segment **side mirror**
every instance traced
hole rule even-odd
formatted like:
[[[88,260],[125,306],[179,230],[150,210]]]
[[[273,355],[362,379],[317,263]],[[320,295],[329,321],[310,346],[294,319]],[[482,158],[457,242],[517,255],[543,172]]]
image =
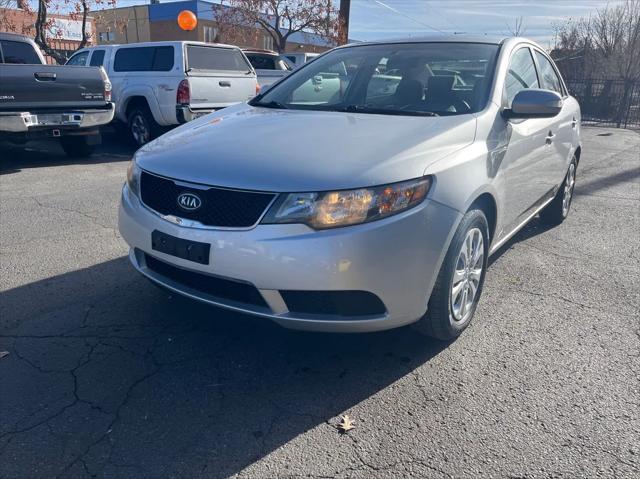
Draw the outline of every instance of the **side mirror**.
[[[508,119],[545,118],[553,117],[560,113],[563,105],[562,97],[556,92],[542,89],[525,89],[518,92],[512,102],[511,108],[502,110],[504,117]]]

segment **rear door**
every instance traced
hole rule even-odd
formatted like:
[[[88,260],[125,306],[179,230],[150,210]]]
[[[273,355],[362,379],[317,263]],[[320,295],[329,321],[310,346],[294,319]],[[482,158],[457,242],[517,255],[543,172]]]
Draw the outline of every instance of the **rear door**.
[[[244,55],[239,49],[190,44],[185,45],[185,70],[189,81],[191,97],[191,102],[190,106],[194,109],[212,109],[225,107],[232,104],[246,101],[255,96],[257,80],[254,71]]]

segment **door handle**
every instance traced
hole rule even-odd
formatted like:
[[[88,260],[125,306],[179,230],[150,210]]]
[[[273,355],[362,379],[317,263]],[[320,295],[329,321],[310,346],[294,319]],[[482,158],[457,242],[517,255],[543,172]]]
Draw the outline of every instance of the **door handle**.
[[[229,81],[219,81],[219,86],[222,87],[229,87],[231,86],[231,82]]]
[[[577,125],[577,123],[578,123],[576,118],[574,117],[572,120],[572,121],[571,125],[573,129],[575,129]]]
[[[57,76],[57,74],[56,73],[48,72],[36,72],[35,71],[34,76],[37,81],[55,81]]]
[[[551,145],[555,136],[552,131],[549,131],[548,135],[546,136],[545,141],[546,145]]]

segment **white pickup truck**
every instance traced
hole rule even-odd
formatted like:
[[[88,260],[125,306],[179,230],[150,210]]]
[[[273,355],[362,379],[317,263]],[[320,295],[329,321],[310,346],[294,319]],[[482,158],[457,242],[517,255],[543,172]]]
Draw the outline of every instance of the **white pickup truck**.
[[[242,51],[234,46],[196,42],[168,41],[118,45],[100,45],[79,50],[67,61],[67,65],[103,66],[108,73],[113,89],[112,97],[116,105],[116,120],[125,125],[135,144],[141,146],[160,134],[163,127],[178,125],[200,116],[236,103],[247,101],[257,94],[258,88],[256,73]]]

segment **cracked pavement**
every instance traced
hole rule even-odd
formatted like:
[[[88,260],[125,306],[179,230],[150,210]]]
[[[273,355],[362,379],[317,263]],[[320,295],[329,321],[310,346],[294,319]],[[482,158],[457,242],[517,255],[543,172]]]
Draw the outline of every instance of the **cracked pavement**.
[[[578,170],[576,195],[569,219],[557,229],[544,229],[536,219],[494,256],[474,323],[455,343],[441,343],[424,338],[410,328],[365,335],[310,334],[284,330],[266,321],[196,304],[157,289],[134,272],[126,258],[127,249],[116,228],[117,201],[131,151],[107,135],[104,148],[90,161],[69,161],[57,149],[39,143],[27,151],[0,145],[0,350],[10,354],[0,360],[0,478],[160,478],[387,477],[638,478],[640,470],[640,134],[626,130],[584,128],[584,154]],[[356,428],[343,436],[334,428],[343,413],[354,419]]]

